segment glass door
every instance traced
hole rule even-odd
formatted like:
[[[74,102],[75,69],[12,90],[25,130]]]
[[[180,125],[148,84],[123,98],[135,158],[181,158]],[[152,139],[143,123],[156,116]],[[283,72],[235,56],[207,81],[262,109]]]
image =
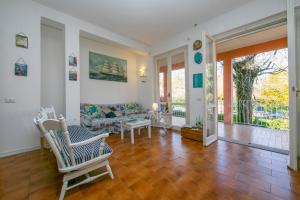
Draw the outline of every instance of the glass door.
[[[183,127],[186,123],[186,104],[185,75],[185,57],[184,52],[179,52],[181,53],[175,53],[175,54],[171,56],[171,101],[170,103],[171,107],[170,111],[172,112],[172,126],[175,127],[179,128]]]
[[[184,47],[164,54],[160,56],[155,58],[156,70],[156,91],[155,89],[156,97],[156,101],[159,106],[159,111],[166,112],[165,118],[167,118],[168,124],[175,129],[179,129],[185,125],[187,120],[187,113],[186,92],[186,87],[187,83],[186,78],[186,48]]]
[[[203,145],[207,146],[217,140],[218,136],[217,117],[217,99],[216,80],[217,82],[216,75],[216,59],[215,42],[213,38],[206,33],[203,34],[203,35],[204,53],[203,51],[204,73],[204,92],[205,110],[203,132]]]
[[[169,110],[170,100],[171,95],[170,92],[170,73],[169,66],[168,57],[164,57],[157,59],[157,76],[158,82],[157,80],[158,85],[158,89],[157,87],[158,93],[158,97],[157,102],[159,107],[158,110],[161,111],[167,111]]]
[[[299,144],[299,133],[299,123],[300,115],[299,117],[300,109],[300,85],[299,80],[300,74],[300,70],[298,70],[300,61],[299,57],[300,37],[300,9],[295,7],[295,0],[287,0],[287,11],[288,33],[288,64],[289,68],[288,72],[289,78],[289,109],[289,125],[289,151],[290,149],[289,158],[289,167],[297,171],[297,148]]]

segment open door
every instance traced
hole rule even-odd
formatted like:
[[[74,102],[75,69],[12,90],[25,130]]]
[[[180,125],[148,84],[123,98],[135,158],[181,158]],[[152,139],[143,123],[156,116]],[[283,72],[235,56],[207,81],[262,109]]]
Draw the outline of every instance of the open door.
[[[203,53],[204,75],[204,102],[205,110],[203,124],[203,144],[206,146],[214,142],[218,139],[217,115],[217,87],[216,82],[217,84],[216,76],[217,78],[216,69],[216,49],[215,40],[210,36],[206,33],[203,33],[202,39],[203,43]]]
[[[297,170],[297,147],[299,143],[299,138],[296,136],[299,135],[299,118],[300,98],[299,94],[300,90],[299,77],[300,70],[299,69],[299,57],[300,21],[300,9],[295,7],[295,0],[287,0],[287,11],[288,33],[288,49],[289,83],[289,119],[290,117],[289,124],[290,131],[289,134],[289,146],[290,150],[289,157],[289,167],[294,170]]]

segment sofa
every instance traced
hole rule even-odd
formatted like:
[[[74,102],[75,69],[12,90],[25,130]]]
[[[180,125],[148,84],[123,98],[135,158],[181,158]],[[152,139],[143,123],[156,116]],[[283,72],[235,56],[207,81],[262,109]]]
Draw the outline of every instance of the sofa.
[[[145,110],[141,105],[137,103],[115,104],[94,104],[80,103],[80,115],[81,125],[87,128],[95,134],[108,133],[113,133],[120,132],[120,123],[121,121],[125,122],[133,119],[142,118],[149,118],[148,110]]]

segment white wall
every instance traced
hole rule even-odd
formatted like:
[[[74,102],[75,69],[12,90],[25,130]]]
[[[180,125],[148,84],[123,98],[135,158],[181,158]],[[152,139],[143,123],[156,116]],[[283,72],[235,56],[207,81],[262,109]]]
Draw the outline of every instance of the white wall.
[[[80,40],[80,62],[81,70],[80,93],[80,99],[81,103],[108,104],[124,103],[133,102],[137,102],[137,73],[136,54],[124,49],[101,43],[97,41],[81,37]],[[128,81],[127,83],[121,82],[110,81],[90,79],[89,76],[89,51],[93,52],[127,60],[127,71]]]
[[[41,106],[46,107],[53,106],[58,114],[62,114],[65,116],[65,63],[64,32],[63,30],[51,26],[45,25],[41,25]]]
[[[75,54],[79,59],[79,34],[80,30],[84,31],[138,51],[146,52],[150,49],[148,46],[126,37],[122,36],[100,27],[57,11],[39,4],[30,0],[1,0],[0,5],[0,55],[2,55],[0,62],[1,69],[0,78],[0,108],[1,112],[0,121],[0,133],[1,137],[0,144],[0,157],[7,155],[32,149],[39,147],[39,133],[32,121],[40,109],[41,103],[41,80],[41,17],[53,20],[61,24],[65,25],[65,55],[64,59],[65,71],[65,87],[66,117],[69,122],[77,124],[80,122],[80,63],[78,63],[78,81],[68,81],[67,76],[70,68],[67,63],[68,55]],[[28,65],[28,77],[22,77],[14,76],[14,64],[19,57],[23,57]],[[29,38],[29,49],[24,49],[15,47],[15,33],[24,32]],[[12,104],[4,103],[4,98],[13,98],[17,102]]]
[[[154,73],[154,69],[153,58],[149,55],[144,56],[138,55],[137,58],[136,63],[137,61],[137,66],[138,72],[137,70],[138,75],[137,84],[137,92],[138,96],[137,101],[142,104],[144,108],[150,109],[152,108],[152,104],[154,101],[154,80],[152,74]],[[142,79],[139,75],[139,69],[144,66],[146,67],[146,77]]]
[[[0,53],[1,57],[0,62],[1,69],[0,78],[0,133],[1,137],[0,142],[0,156],[23,151],[25,149],[37,148],[39,144],[39,135],[38,131],[33,123],[33,118],[39,110],[40,106],[40,75],[41,71],[40,66],[40,18],[37,17],[35,8],[25,1],[16,1],[9,0],[5,1],[1,1],[0,8]],[[28,66],[28,77],[14,76],[14,64],[20,57],[24,58]],[[29,49],[20,48],[15,46],[15,33],[24,32],[29,37]],[[15,98],[15,103],[9,104],[4,102],[4,98]]]

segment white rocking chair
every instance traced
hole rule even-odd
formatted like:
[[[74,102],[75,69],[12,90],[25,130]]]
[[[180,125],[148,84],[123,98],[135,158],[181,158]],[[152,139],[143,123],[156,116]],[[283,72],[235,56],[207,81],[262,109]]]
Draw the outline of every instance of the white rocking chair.
[[[49,107],[41,107],[40,111],[39,112],[37,117],[33,119],[34,123],[37,127],[39,130],[41,135],[40,138],[40,142],[42,149],[50,149],[50,147],[46,140],[45,141],[44,134],[41,129],[38,123],[38,119],[45,121],[47,119],[57,119],[57,116],[55,110],[53,106]]]
[[[51,119],[39,118],[37,121],[48,142],[50,145],[52,150],[56,157],[59,172],[64,173],[63,183],[59,199],[63,200],[66,190],[68,190],[83,184],[88,183],[104,175],[109,174],[112,180],[114,178],[108,159],[111,156],[112,152],[111,148],[105,143],[105,138],[109,136],[109,134],[102,134],[94,137],[88,130],[79,126],[72,126],[67,128],[65,120],[62,116],[58,119]],[[98,175],[90,176],[89,172],[105,166],[107,171]],[[83,175],[87,176],[84,180],[78,183],[69,186],[67,182]],[[69,132],[68,129],[73,131]]]

